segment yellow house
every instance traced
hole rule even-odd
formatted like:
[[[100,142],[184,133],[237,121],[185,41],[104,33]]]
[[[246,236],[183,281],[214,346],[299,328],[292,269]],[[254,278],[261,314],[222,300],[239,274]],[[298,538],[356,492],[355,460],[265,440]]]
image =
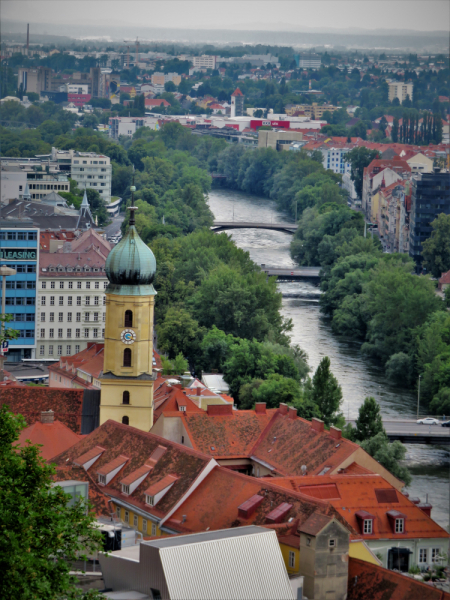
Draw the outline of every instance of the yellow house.
[[[162,533],[157,523],[153,521],[149,515],[147,519],[140,514],[135,513],[132,510],[128,510],[113,503],[116,516],[124,523],[130,526],[140,533],[145,537],[150,536],[156,536],[167,535]]]
[[[152,284],[156,270],[156,261],[152,252],[141,239],[135,227],[134,185],[132,187],[133,197],[128,232],[108,256],[105,266],[109,284],[106,290],[106,314],[103,375],[100,379],[101,385],[100,425],[111,419],[147,431],[153,426],[153,320],[155,291]]]

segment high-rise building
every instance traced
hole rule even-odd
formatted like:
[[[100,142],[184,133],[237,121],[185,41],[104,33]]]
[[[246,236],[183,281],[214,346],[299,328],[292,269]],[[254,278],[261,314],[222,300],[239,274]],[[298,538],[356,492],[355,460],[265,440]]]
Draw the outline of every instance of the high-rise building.
[[[232,117],[244,116],[244,96],[238,87],[231,96],[231,112],[230,116]]]
[[[100,424],[110,419],[147,431],[153,426],[153,320],[155,291],[152,284],[155,276],[156,268],[155,257],[150,249],[141,239],[135,227],[134,184],[131,188],[133,195],[128,232],[111,252],[106,262],[106,273],[109,283],[106,292],[106,323],[103,374],[100,379],[101,387]]]
[[[415,260],[418,271],[421,271],[423,242],[429,238],[432,232],[432,228],[431,223],[442,213],[450,215],[450,172],[435,168],[434,173],[422,173],[412,178],[412,187],[410,221],[410,236],[409,255]]]
[[[36,68],[18,68],[18,87],[22,86],[23,92],[31,92],[39,94],[43,91],[51,91],[52,78],[54,74],[52,69],[44,67],[38,67]]]
[[[321,66],[321,56],[313,52],[306,52],[298,55],[294,55],[295,60],[299,68],[314,69],[319,69]]]
[[[210,55],[204,55],[197,57],[193,57],[193,64],[194,68],[200,68],[215,69],[216,67],[216,56]]]
[[[413,98],[413,83],[396,82],[392,82],[388,84],[389,87],[388,98],[391,103],[397,97],[401,105],[408,95],[411,102]]]

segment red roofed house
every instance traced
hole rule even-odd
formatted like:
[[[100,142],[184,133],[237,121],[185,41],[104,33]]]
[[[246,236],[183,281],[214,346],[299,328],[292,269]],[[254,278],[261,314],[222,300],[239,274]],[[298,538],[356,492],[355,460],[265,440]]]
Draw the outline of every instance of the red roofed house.
[[[425,569],[434,566],[445,550],[449,534],[430,518],[432,505],[420,502],[418,498],[409,498],[407,493],[403,494],[390,485],[382,476],[373,473],[349,474],[345,472],[333,475],[276,478],[273,483],[308,496],[328,502],[336,509],[355,533],[350,534],[353,540],[363,540],[374,554],[378,556],[385,567],[406,572],[413,564]]]
[[[377,206],[372,207],[372,197],[376,195],[384,179],[385,187],[390,185],[396,181],[401,180],[410,176],[411,169],[407,162],[400,159],[395,158],[391,160],[387,159],[376,159],[371,162],[368,167],[364,167],[362,201],[362,208],[367,218],[374,221],[378,213]]]
[[[447,289],[446,288],[450,286],[450,270],[445,273],[442,273],[442,274],[438,281],[438,289],[443,292]]]
[[[153,108],[162,106],[167,107],[171,106],[169,102],[167,100],[163,99],[154,99],[146,98],[145,101],[145,108],[151,109]]]
[[[22,430],[19,437],[18,445],[25,447],[28,440],[33,444],[39,444],[43,446],[40,451],[43,458],[47,460],[61,453],[80,441],[80,436],[75,433],[63,423],[54,419],[54,414],[52,410],[41,412],[41,420]]]
[[[244,99],[246,99],[238,87],[231,96],[231,109],[230,114],[231,118],[244,116]]]
[[[309,475],[333,474],[354,463],[381,475],[397,489],[401,489],[403,484],[369,455],[358,445],[342,437],[340,430],[332,427],[329,432],[325,431],[323,422],[317,419],[310,421],[297,417],[297,410],[282,403],[278,409],[266,409],[265,403],[257,403],[254,410],[234,410],[231,405],[209,405],[206,412],[192,413],[162,414],[150,431],[172,441],[180,443],[182,438],[187,446],[214,457],[219,464],[233,470],[259,477],[276,477],[302,475],[305,466]]]

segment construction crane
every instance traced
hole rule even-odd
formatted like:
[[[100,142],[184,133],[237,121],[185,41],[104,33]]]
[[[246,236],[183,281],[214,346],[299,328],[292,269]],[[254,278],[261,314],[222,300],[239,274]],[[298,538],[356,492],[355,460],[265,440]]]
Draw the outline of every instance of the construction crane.
[[[138,39],[138,37],[137,36],[135,42],[134,40],[135,46],[135,53],[136,51],[135,64],[137,65],[139,61],[139,49],[140,43]],[[131,43],[134,41],[132,40],[124,40],[124,43]]]

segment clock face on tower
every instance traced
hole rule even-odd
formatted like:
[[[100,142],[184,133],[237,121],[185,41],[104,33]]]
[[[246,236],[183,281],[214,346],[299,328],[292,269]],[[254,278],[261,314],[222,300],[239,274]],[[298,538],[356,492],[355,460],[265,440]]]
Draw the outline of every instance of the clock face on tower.
[[[136,339],[136,333],[131,329],[126,329],[122,331],[121,336],[121,341],[125,344],[129,345],[134,343]]]

